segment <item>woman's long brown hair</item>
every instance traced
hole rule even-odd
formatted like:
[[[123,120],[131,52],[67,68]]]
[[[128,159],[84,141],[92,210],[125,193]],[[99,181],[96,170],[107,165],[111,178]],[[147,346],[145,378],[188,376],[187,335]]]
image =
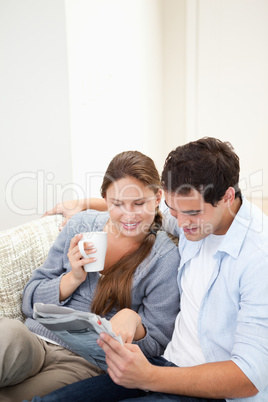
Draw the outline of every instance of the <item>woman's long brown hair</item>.
[[[100,277],[94,296],[91,308],[91,312],[101,315],[106,315],[114,306],[118,311],[124,308],[131,308],[131,295],[133,276],[136,269],[149,254],[154,244],[157,230],[159,230],[162,224],[162,217],[157,206],[154,220],[145,239],[139,248],[133,252],[127,254],[111,267],[108,270],[104,275]],[[137,151],[128,151],[116,155],[110,163],[104,177],[101,189],[101,195],[105,198],[108,187],[117,180],[128,177],[135,178],[152,190],[156,194],[160,187],[160,178],[158,172],[152,159],[145,155]]]

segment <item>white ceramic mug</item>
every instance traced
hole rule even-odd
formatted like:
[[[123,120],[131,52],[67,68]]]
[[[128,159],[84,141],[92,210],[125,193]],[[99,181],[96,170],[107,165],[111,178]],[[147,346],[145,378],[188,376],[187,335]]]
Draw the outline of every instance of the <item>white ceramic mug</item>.
[[[107,232],[85,232],[87,233],[82,233],[83,237],[78,243],[79,248],[80,252],[84,258],[94,258],[98,259],[94,262],[90,263],[84,265],[84,271],[89,272],[102,271],[104,267],[106,253],[107,247]],[[87,255],[84,249],[84,243],[93,242],[93,248],[96,248],[97,251],[95,253]]]

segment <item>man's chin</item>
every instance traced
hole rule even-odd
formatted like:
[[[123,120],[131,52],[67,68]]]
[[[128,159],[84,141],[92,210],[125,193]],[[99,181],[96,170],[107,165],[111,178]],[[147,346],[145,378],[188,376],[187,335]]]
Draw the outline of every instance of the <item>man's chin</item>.
[[[192,241],[197,241],[201,240],[206,237],[208,236],[200,231],[198,227],[197,230],[193,231],[185,231],[184,229],[184,233],[187,240]]]

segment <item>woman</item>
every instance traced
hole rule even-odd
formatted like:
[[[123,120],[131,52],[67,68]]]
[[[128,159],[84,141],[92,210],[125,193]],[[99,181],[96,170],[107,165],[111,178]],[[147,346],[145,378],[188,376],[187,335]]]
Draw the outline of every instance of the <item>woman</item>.
[[[133,342],[138,344],[147,357],[161,354],[170,339],[179,307],[179,298],[176,280],[179,257],[177,249],[164,232],[159,231],[161,224],[161,216],[158,209],[162,194],[160,188],[160,178],[153,162],[150,158],[138,152],[123,152],[115,157],[109,165],[104,177],[101,189],[101,193],[107,204],[108,212],[86,211],[74,216],[63,229],[51,249],[43,266],[35,270],[31,279],[26,286],[23,297],[23,311],[27,318],[25,325],[17,321],[4,319],[0,320],[0,337],[2,353],[5,359],[0,379],[0,400],[19,401],[32,398],[35,394],[42,396],[67,384],[104,373],[102,371],[71,351],[63,342],[32,318],[33,304],[37,302],[52,303],[99,314],[110,320],[115,333],[121,335],[124,342]],[[94,261],[94,245],[88,243],[87,250],[88,258],[83,258],[77,245],[83,231],[106,231],[108,240],[107,251],[104,269],[100,276],[99,272],[85,273],[83,265]]]

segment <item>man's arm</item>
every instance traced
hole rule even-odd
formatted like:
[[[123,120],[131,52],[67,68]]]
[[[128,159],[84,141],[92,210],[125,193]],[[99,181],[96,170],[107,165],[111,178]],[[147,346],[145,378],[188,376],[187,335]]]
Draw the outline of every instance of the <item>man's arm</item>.
[[[58,203],[55,207],[49,210],[43,215],[44,217],[50,215],[58,214],[62,214],[66,218],[62,224],[61,228],[66,225],[67,221],[74,215],[79,212],[89,209],[92,209],[100,211],[107,211],[107,206],[106,201],[102,198],[88,198],[86,199],[70,200]]]
[[[123,346],[106,334],[101,334],[101,338],[97,341],[105,352],[109,375],[115,383],[128,388],[133,388],[146,389],[151,391],[198,397],[223,399],[228,398],[240,398],[253,396],[259,393],[257,389],[234,362],[230,361],[211,363],[190,367],[160,367],[151,365],[139,349],[137,345],[128,344]]]

